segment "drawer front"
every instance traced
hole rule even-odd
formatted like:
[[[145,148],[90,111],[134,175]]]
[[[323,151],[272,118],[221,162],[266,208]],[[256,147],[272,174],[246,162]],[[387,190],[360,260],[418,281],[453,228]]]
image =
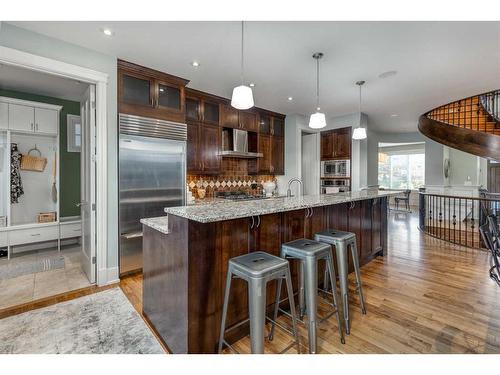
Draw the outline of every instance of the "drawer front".
[[[60,237],[61,239],[77,237],[81,236],[81,223],[74,223],[76,224],[72,224],[60,225]]]
[[[8,236],[7,232],[0,232],[0,247],[4,247],[8,246]]]
[[[9,245],[17,245],[44,241],[57,240],[59,233],[58,226],[51,226],[47,227],[33,228],[17,230],[13,230],[9,232]]]

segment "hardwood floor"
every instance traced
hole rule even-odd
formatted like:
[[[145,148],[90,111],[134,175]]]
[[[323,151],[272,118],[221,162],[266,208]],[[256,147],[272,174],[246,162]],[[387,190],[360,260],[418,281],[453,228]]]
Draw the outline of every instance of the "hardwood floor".
[[[418,218],[416,214],[390,213],[389,218],[389,243],[387,256],[376,259],[362,267],[362,280],[368,315],[361,315],[356,294],[352,293],[350,298],[352,325],[351,334],[347,336],[345,346],[340,343],[335,318],[331,317],[319,326],[318,333],[319,353],[500,353],[500,289],[488,276],[489,260],[487,252],[452,245],[426,235],[417,230]],[[137,310],[141,310],[142,280],[140,274],[121,280],[121,287]],[[266,342],[266,352],[278,353],[293,341],[278,329],[272,343]],[[300,352],[307,352],[307,331],[303,325],[299,325],[301,345]],[[239,352],[250,353],[249,338],[245,337],[234,345]],[[320,303],[320,314],[328,311],[324,299]],[[290,326],[288,319],[280,317],[282,323]],[[297,352],[297,348],[293,347],[287,353]]]

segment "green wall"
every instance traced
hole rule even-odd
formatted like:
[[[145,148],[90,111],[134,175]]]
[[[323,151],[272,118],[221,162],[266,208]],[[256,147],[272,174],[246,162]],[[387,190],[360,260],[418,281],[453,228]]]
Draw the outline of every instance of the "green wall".
[[[63,107],[60,113],[60,140],[59,144],[60,154],[60,217],[71,216],[80,216],[80,209],[76,207],[76,203],[80,203],[80,153],[71,152],[67,152],[67,114],[80,115],[80,103],[78,102],[21,92],[0,89],[0,96],[8,97],[45,103],[50,104],[59,105]]]

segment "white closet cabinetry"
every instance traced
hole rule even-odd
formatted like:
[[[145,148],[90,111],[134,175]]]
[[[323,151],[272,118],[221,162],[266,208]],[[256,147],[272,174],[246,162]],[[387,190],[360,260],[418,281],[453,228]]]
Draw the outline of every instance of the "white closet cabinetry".
[[[0,148],[4,162],[3,168],[0,168],[0,190],[0,215],[7,216],[7,226],[0,228],[0,247],[7,247],[9,257],[14,253],[28,251],[31,246],[24,246],[31,244],[56,241],[60,249],[61,236],[59,208],[59,200],[53,201],[51,193],[54,180],[59,193],[59,114],[63,107],[45,103],[23,100],[0,96]],[[24,155],[34,148],[40,152],[41,156],[47,159],[47,165],[43,171],[33,171],[26,169],[20,171],[24,192],[16,203],[11,203],[9,195],[10,188],[9,163],[11,156],[9,143],[16,143],[20,153]],[[77,225],[74,221],[62,230],[64,238],[79,237]],[[56,212],[56,221],[48,223],[37,223],[37,215],[43,212]]]
[[[26,106],[25,105],[9,104],[9,108],[8,112],[9,118],[9,130],[16,130],[26,132],[30,132],[34,131],[34,107]]]
[[[8,129],[8,105],[9,104],[0,102],[0,129],[4,129],[4,130]]]
[[[57,117],[59,113],[57,110],[9,103],[8,106],[8,126],[10,130],[16,131],[54,135],[57,135],[58,118]]]
[[[54,110],[42,108],[35,108],[35,132],[39,133],[52,134],[58,134],[57,124],[58,126],[58,116],[59,112]]]
[[[0,231],[0,247],[7,247],[8,245],[8,235],[6,231]]]
[[[9,245],[12,246],[38,242],[50,241],[57,240],[59,236],[59,229],[57,224],[50,224],[45,226],[43,225],[31,226],[26,228],[20,229],[14,229],[10,231],[9,236]]]

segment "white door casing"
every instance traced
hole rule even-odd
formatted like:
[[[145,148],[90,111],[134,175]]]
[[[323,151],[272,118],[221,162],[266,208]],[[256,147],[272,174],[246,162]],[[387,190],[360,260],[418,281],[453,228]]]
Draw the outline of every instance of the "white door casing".
[[[49,58],[3,46],[0,46],[0,63],[24,68],[58,76],[77,80],[82,82],[96,85],[96,161],[95,165],[96,203],[95,219],[98,230],[95,234],[97,275],[97,285],[103,285],[118,282],[118,267],[108,264],[108,228],[107,222],[108,212],[108,181],[107,158],[108,128],[107,119],[107,87],[109,78],[108,74],[80,66]]]
[[[81,160],[81,200],[80,205],[82,229],[82,247],[81,251],[82,267],[90,282],[93,283],[96,281],[96,267],[95,262],[96,260],[95,237],[95,157],[94,153],[95,149],[95,85],[90,85],[83,98],[81,104],[81,122],[82,140],[80,160]]]

